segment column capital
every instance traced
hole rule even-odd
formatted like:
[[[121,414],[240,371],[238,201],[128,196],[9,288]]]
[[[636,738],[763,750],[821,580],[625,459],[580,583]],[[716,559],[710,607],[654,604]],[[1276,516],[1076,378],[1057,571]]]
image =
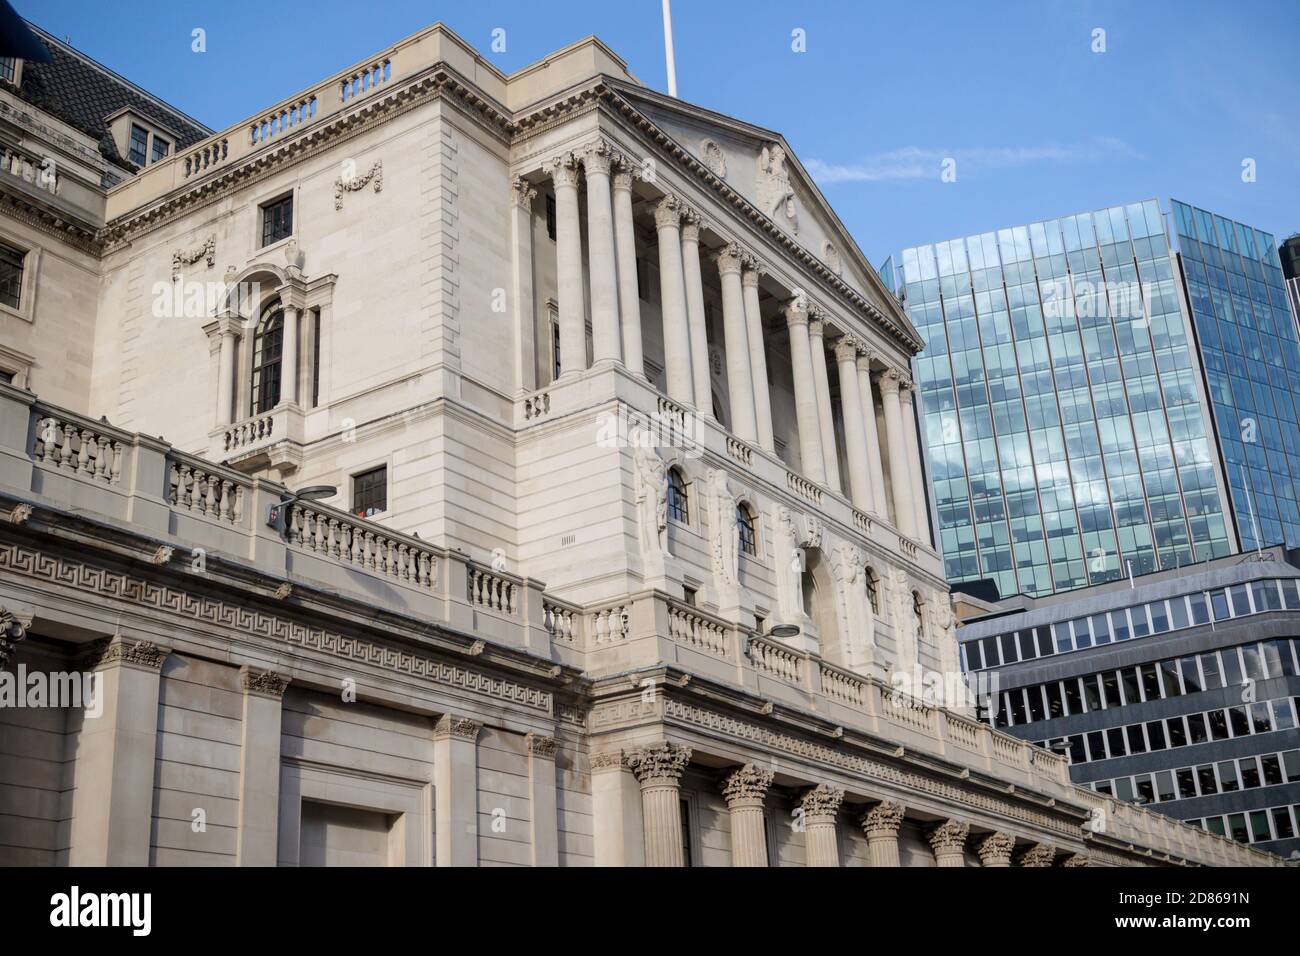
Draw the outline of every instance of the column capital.
[[[738,274],[742,271],[744,253],[736,243],[730,242],[714,253],[712,257],[718,268],[720,274],[724,275],[733,274]]]
[[[970,824],[949,819],[931,830],[928,836],[929,842],[936,854],[947,852],[955,853],[963,851],[970,829]]]
[[[883,801],[871,809],[863,816],[861,824],[864,833],[869,837],[896,837],[903,821],[905,812],[904,808],[900,803],[889,801]]]
[[[759,278],[767,273],[766,266],[753,254],[747,251],[742,251],[741,257],[743,271],[742,280],[747,285],[757,285]]]
[[[642,747],[628,753],[626,759],[628,766],[643,786],[656,783],[676,785],[689,762],[692,752],[690,748],[669,743],[665,743],[654,747]]]
[[[436,723],[434,733],[434,741],[454,738],[474,742],[483,726],[480,722],[450,714],[444,714]]]
[[[665,195],[656,206],[655,215],[656,228],[676,228],[680,226],[684,205],[675,195]]]
[[[806,821],[833,820],[839,812],[845,793],[844,789],[834,787],[824,784],[820,784],[804,792],[800,800],[800,804]]]
[[[1020,866],[1040,868],[1051,866],[1056,856],[1056,848],[1050,844],[1038,843],[1021,854],[1017,861]]]
[[[511,183],[512,197],[515,204],[522,209],[531,210],[531,205],[537,194],[536,188],[526,180],[521,177],[515,177]]]
[[[155,670],[160,670],[169,650],[162,648],[150,641],[136,640],[118,634],[109,638],[101,640],[92,645],[87,657],[87,666],[93,670],[113,665],[128,665]]]
[[[834,352],[837,362],[858,362],[860,346],[852,336],[845,334],[840,337],[833,346]]]
[[[1065,867],[1084,867],[1089,866],[1090,861],[1088,855],[1075,853],[1066,858],[1062,865]]]
[[[572,153],[566,153],[552,158],[547,165],[550,171],[550,175],[555,186],[566,186],[577,187],[580,173],[578,165]]]
[[[977,848],[977,853],[983,866],[1007,866],[1015,846],[1015,839],[1006,833],[996,832],[982,839]]]
[[[906,405],[910,405],[913,403],[915,388],[915,383],[909,378],[903,376],[900,380],[900,388],[899,393],[901,402]]]
[[[557,744],[555,738],[539,734],[532,731],[525,736],[526,751],[532,756],[553,760],[556,754]]]
[[[722,794],[729,807],[742,804],[761,805],[772,782],[774,775],[772,771],[763,768],[753,763],[748,763],[724,777],[722,783]]]
[[[698,244],[701,225],[701,219],[694,211],[687,209],[683,211],[681,227],[681,239],[683,243],[693,243]]]
[[[869,346],[859,342],[858,347],[857,365],[859,370],[870,374],[872,361],[878,358],[878,352]]]
[[[620,749],[614,751],[592,754],[590,758],[590,766],[592,771],[600,771],[612,769],[624,770],[629,769],[626,752]]]
[[[631,191],[635,175],[633,171],[624,165],[621,165],[613,172],[612,183],[614,191]]]
[[[813,306],[809,311],[809,334],[811,338],[824,339],[825,327],[825,317]]]
[[[607,144],[603,142],[598,142],[585,148],[582,154],[582,163],[587,176],[596,175],[610,176],[613,157]]]
[[[29,613],[20,613],[9,610],[6,606],[0,605],[0,667],[7,665],[18,643],[25,639],[28,628],[32,627],[33,615]]]
[[[793,327],[800,325],[807,325],[809,321],[808,304],[806,297],[800,294],[788,300],[783,304],[782,309],[785,315],[788,326]]]
[[[240,680],[243,692],[276,699],[282,699],[291,679],[274,671],[266,670],[258,670],[245,665],[240,668]]]
[[[897,394],[904,385],[905,379],[897,369],[889,368],[879,376],[879,383],[882,395]]]

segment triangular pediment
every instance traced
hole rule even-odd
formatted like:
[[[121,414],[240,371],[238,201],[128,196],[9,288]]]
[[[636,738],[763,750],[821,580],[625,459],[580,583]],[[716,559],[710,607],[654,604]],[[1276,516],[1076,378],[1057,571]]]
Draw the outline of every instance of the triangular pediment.
[[[616,82],[611,84],[645,117],[729,186],[766,215],[778,228],[838,275],[848,286],[885,313],[902,318],[902,313],[857,245],[781,134],[638,86]]]

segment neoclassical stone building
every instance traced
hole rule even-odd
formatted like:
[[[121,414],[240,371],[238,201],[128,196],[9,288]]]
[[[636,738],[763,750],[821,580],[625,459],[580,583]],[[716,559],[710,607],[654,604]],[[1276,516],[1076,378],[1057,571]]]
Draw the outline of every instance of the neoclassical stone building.
[[[97,129],[14,82],[0,83],[7,135],[36,171],[55,146],[83,161],[58,177],[0,175],[0,231],[18,300],[0,312],[0,620],[5,673],[93,675],[93,706],[0,706],[0,862],[57,864],[724,865],[1277,865],[1275,858],[1071,785],[1064,760],[974,720],[959,681],[951,608],[930,534],[908,368],[920,339],[780,135],[646,90],[607,47],[590,37],[508,76],[439,24],[221,133],[190,127],[128,84]]]

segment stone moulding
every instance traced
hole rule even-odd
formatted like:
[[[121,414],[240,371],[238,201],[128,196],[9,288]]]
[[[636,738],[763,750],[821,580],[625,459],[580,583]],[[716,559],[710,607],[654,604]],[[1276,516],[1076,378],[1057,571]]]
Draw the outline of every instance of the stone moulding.
[[[383,169],[382,160],[376,160],[366,173],[350,177],[340,177],[335,183],[335,211],[342,210],[343,206],[343,196],[345,192],[356,192],[362,190],[369,184],[373,184],[374,193],[382,192],[383,176]]]
[[[216,237],[213,235],[208,237],[204,244],[189,250],[174,250],[172,256],[172,269],[173,275],[177,274],[184,266],[193,264],[201,260],[205,260],[207,268],[211,268],[215,265]]]

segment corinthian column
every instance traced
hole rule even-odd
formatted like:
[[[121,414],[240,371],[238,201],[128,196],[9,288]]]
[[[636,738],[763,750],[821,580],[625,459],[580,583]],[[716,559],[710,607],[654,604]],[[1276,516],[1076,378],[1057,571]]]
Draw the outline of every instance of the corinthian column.
[[[931,830],[929,840],[939,867],[965,867],[964,849],[966,840],[969,833],[970,825],[953,820],[949,820]]]
[[[697,407],[701,415],[712,417],[713,412],[708,350],[708,343],[699,250],[699,236],[700,224],[698,215],[692,212],[685,217],[681,229],[684,288],[686,298],[692,365],[693,387]]]
[[[899,393],[903,380],[898,370],[890,369],[880,379],[885,412],[885,420],[890,461],[891,480],[896,526],[907,538],[916,538],[915,515],[911,487],[911,472],[908,462]]]
[[[283,311],[283,331],[281,361],[281,385],[280,404],[293,405],[298,404],[298,355],[300,306],[296,303],[286,302]]]
[[[857,363],[859,390],[862,401],[863,422],[866,435],[873,505],[870,509],[880,517],[888,521],[888,513],[883,472],[883,460],[879,438],[870,370],[873,352],[868,349],[858,356]]]
[[[835,346],[835,354],[839,372],[841,410],[844,426],[851,498],[855,506],[863,511],[874,511],[874,503],[872,499],[866,435],[857,368],[857,344],[850,336],[842,336]]]
[[[593,331],[593,358],[595,363],[621,361],[617,278],[610,183],[610,154],[608,145],[600,142],[584,153],[583,164],[586,175],[589,261]]]
[[[657,747],[637,749],[627,756],[627,764],[636,776],[641,788],[646,866],[680,867],[684,865],[679,797],[681,776],[690,759],[692,751],[687,747],[665,743]]]
[[[757,438],[760,447],[771,454],[775,450],[770,403],[770,387],[767,368],[758,290],[759,266],[754,260],[747,258],[743,261],[742,283],[743,297],[755,411]]]
[[[910,474],[915,526],[917,540],[929,541],[929,524],[926,503],[926,488],[917,437],[917,421],[913,403],[915,391],[915,384],[900,390],[901,415]]]
[[[802,469],[806,477],[819,484],[826,484],[826,477],[821,448],[822,441],[818,411],[818,406],[809,338],[807,302],[801,297],[795,297],[784,306],[788,326],[795,398],[795,407],[800,448]]]
[[[806,791],[801,799],[806,835],[806,860],[809,867],[836,867],[840,866],[836,820],[844,795],[844,790],[823,784]]]
[[[583,283],[578,192],[579,171],[571,157],[556,159],[552,165],[552,178],[556,202],[557,274],[561,373],[565,376],[584,370],[586,366],[586,338],[583,302]]]
[[[764,798],[773,778],[773,772],[749,763],[728,775],[723,782],[722,792],[729,809],[731,837],[731,853],[732,865],[738,867],[767,867],[766,828],[764,814]]]
[[[1049,844],[1038,843],[1021,854],[1017,862],[1022,867],[1043,868],[1052,866],[1056,855],[1056,848]]]
[[[533,293],[532,205],[537,190],[523,178],[515,178],[511,184],[511,271],[512,287],[511,302],[514,320],[514,379],[517,388],[530,393],[536,386],[536,362],[535,319]]]
[[[862,826],[868,840],[872,867],[900,867],[900,860],[898,842],[898,835],[904,816],[904,808],[898,803],[886,801],[877,805],[863,817]]]
[[[808,326],[809,340],[817,402],[823,465],[827,484],[834,491],[841,492],[838,454],[829,386],[824,334],[824,317],[820,309],[814,306]]]
[[[744,313],[744,302],[741,278],[741,258],[739,248],[734,244],[729,244],[715,256],[722,288],[724,334],[727,365],[728,393],[732,429],[737,436],[748,442],[756,442],[757,438],[753,384],[750,372],[750,353]]]
[[[690,335],[686,310],[682,252],[680,234],[681,205],[675,197],[667,196],[657,205],[655,217],[658,241],[667,394],[673,400],[689,405],[695,405],[691,362]]]
[[[1015,845],[1014,838],[998,831],[985,838],[978,846],[977,853],[984,867],[1009,867],[1011,855]]]
[[[645,377],[641,332],[640,295],[638,286],[632,199],[632,171],[625,166],[615,173],[613,179],[613,207],[619,296],[619,305],[624,361],[633,374],[641,378]]]

